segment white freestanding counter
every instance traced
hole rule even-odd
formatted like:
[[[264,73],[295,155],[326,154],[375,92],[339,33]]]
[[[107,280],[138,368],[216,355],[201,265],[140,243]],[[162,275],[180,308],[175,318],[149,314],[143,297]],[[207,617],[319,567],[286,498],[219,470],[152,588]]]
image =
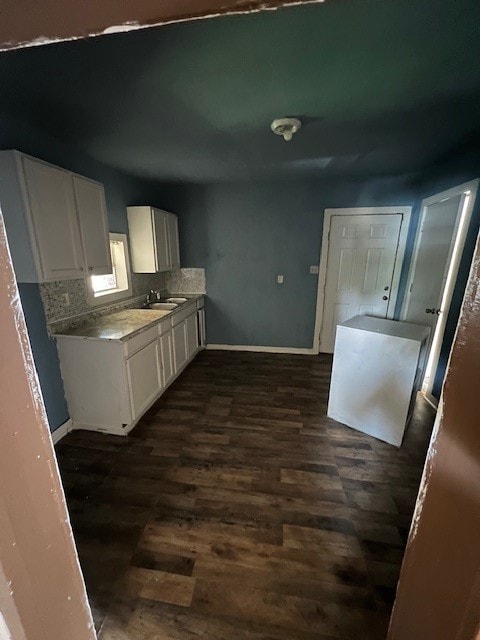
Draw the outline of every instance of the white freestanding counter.
[[[357,430],[399,447],[413,407],[415,396],[420,384],[424,361],[426,344],[430,329],[426,326],[365,316],[356,316],[337,327],[328,410],[329,417]]]

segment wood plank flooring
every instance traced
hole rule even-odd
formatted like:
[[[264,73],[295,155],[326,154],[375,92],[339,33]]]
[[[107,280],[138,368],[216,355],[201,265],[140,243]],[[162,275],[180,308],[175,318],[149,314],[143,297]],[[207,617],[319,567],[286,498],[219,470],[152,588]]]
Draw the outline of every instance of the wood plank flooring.
[[[332,358],[209,351],[201,353],[143,419],[127,439],[88,432],[71,432],[56,447],[82,566],[100,640],[371,640],[384,639],[433,420],[433,410],[420,398],[401,450],[338,424],[325,416]]]

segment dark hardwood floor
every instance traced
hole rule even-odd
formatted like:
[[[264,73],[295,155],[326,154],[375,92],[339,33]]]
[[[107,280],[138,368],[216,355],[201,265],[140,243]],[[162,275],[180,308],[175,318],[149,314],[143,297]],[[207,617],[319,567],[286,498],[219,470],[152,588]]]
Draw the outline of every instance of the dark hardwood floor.
[[[404,444],[400,450],[338,424],[326,417],[331,357],[239,353],[210,351],[201,353],[142,420],[127,439],[88,432],[71,432],[56,447],[87,589],[101,640],[371,640],[384,639],[434,415],[427,403],[419,398]]]

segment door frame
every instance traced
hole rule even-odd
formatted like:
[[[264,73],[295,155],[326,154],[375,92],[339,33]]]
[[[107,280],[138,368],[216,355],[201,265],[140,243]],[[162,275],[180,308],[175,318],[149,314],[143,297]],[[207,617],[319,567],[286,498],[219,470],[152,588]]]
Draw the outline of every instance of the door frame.
[[[383,207],[328,208],[324,210],[323,230],[320,255],[315,324],[313,346],[314,353],[320,353],[320,338],[324,313],[325,291],[327,276],[330,231],[333,216],[372,215],[387,215],[398,214],[402,215],[397,252],[395,259],[391,291],[387,312],[387,318],[393,318],[399,290],[400,279],[405,253],[412,208],[411,206],[387,206]]]
[[[428,401],[436,407],[438,402],[432,395],[434,381],[442,346],[449,311],[458,275],[458,271],[466,240],[476,199],[478,187],[480,180],[477,178],[423,199],[421,205],[412,257],[410,262],[404,298],[400,316],[402,320],[406,317],[410,302],[412,285],[414,280],[420,244],[422,227],[425,217],[427,207],[458,196],[466,196],[469,191],[471,196],[464,210],[465,197],[461,202],[458,210],[450,246],[446,271],[443,275],[446,281],[438,303],[438,308],[443,307],[444,311],[439,317],[429,344],[429,351],[426,355],[424,370],[422,376],[422,389]],[[434,359],[433,374],[429,378],[427,387],[423,390],[427,366],[433,354]]]

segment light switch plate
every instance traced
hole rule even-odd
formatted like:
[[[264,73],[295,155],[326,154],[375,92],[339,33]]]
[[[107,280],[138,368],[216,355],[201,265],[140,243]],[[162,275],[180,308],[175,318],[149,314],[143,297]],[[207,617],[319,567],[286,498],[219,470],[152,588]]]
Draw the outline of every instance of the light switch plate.
[[[317,265],[311,265],[309,270],[310,274],[319,274],[319,266]]]
[[[277,283],[279,284],[283,284],[284,282],[284,276],[282,275],[277,275]]]

